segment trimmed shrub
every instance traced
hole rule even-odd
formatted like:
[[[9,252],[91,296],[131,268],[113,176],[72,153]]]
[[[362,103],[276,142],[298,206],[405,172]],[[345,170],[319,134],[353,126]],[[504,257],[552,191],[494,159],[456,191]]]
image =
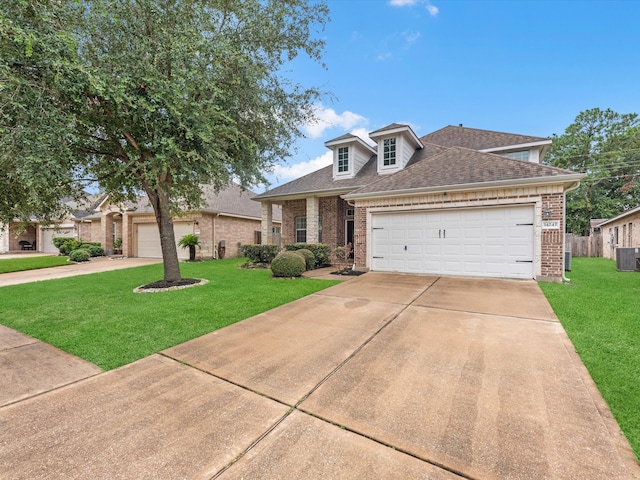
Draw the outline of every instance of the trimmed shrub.
[[[80,246],[80,242],[76,241],[75,239],[69,238],[65,238],[63,242],[60,243],[60,246],[56,247],[59,249],[61,255],[69,255],[72,251],[76,250]]]
[[[69,255],[69,260],[70,260],[74,262],[84,262],[89,260],[90,258],[90,254],[88,250],[84,249],[78,249],[71,251]]]
[[[80,248],[89,250],[91,246],[94,246],[101,247],[101,243],[99,242],[83,242],[77,247]]]
[[[242,245],[240,249],[243,255],[248,258],[249,261],[253,263],[263,263],[270,264],[280,251],[281,247],[278,245],[266,245],[250,244],[248,245]]]
[[[293,252],[284,252],[277,255],[273,260],[271,264],[271,269],[274,277],[299,277],[305,270],[306,265],[303,257]]]
[[[54,237],[53,239],[52,237],[52,242],[55,247],[59,249],[65,242],[69,240],[69,237]]]
[[[306,265],[306,270],[313,270],[315,266],[316,261],[313,252],[307,249],[300,249],[295,251],[295,253],[302,255],[305,261]]]
[[[99,245],[89,245],[86,249],[89,253],[91,257],[96,257],[103,256],[104,252],[103,248]]]
[[[315,257],[315,267],[318,268],[328,266],[330,266],[329,255],[330,250],[331,252],[331,246],[324,244],[315,244],[298,243],[294,244],[289,244],[285,246],[285,249],[289,251],[294,251],[302,249],[306,249],[311,251]]]

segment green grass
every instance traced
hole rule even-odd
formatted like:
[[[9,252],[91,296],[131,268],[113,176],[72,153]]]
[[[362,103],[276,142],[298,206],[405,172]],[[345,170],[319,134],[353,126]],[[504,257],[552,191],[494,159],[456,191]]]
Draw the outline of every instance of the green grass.
[[[161,264],[0,288],[0,323],[46,342],[95,364],[105,370],[112,369],[323,289],[340,282],[304,278],[292,280],[272,279],[270,270],[249,270],[237,268],[245,259],[224,260],[181,264],[182,275],[186,278],[205,278],[211,282],[205,285],[171,292],[134,294],[134,288],[163,278]]]
[[[40,256],[38,257],[29,257],[5,259],[0,259],[0,274],[5,273],[22,271],[67,265],[71,265],[67,257],[61,256]]]
[[[571,280],[570,284],[561,284],[540,283],[541,287],[602,394],[631,445],[638,459],[640,459],[640,272],[617,272],[614,261],[601,258],[574,258],[572,262],[572,272],[567,273]]]

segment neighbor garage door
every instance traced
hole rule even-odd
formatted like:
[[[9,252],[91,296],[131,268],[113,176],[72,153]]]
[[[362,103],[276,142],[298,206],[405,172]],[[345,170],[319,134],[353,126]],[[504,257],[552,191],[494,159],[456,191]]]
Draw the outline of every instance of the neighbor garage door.
[[[533,206],[514,206],[493,208],[413,212],[380,213],[372,215],[372,252],[370,262],[371,270],[416,273],[425,273],[530,279],[534,277],[534,210]]]
[[[53,243],[53,238],[60,237],[65,237],[74,238],[74,230],[72,227],[66,228],[62,228],[57,229],[53,228],[42,228],[42,248],[38,248],[43,252],[48,253],[54,253],[58,254],[59,250]]]
[[[162,254],[159,231],[157,226],[154,222],[153,224],[136,224],[136,256],[144,258],[162,258]],[[193,228],[191,223],[187,222],[175,222],[174,228],[176,244],[184,235],[193,233]],[[178,257],[181,259],[189,259],[189,251],[178,246]]]

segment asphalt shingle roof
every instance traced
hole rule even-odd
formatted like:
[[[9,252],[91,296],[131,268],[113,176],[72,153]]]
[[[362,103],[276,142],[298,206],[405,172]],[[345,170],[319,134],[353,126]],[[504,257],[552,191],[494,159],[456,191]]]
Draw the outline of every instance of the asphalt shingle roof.
[[[452,147],[456,146],[479,150],[504,147],[509,146],[550,140],[547,138],[530,136],[500,132],[470,128],[462,126],[448,126],[419,138],[421,141],[432,143],[446,147]]]
[[[256,200],[280,197],[287,197],[312,193],[339,191],[354,193],[378,192],[385,188],[389,191],[408,188],[431,187],[555,176],[574,173],[569,171],[554,168],[531,162],[509,159],[502,156],[478,152],[482,150],[551,140],[545,138],[469,128],[460,126],[447,126],[437,131],[419,138],[425,148],[417,149],[405,168],[394,174],[378,175],[376,162],[378,157],[374,154],[353,179],[333,180],[333,165],[328,166],[256,196]],[[380,132],[406,126],[394,123],[372,133]],[[351,134],[346,134],[333,140],[351,138]]]
[[[351,194],[373,193],[434,187],[484,183],[489,182],[550,177],[573,174],[573,172],[540,164],[507,158],[499,155],[484,153],[461,147],[452,147],[435,156],[419,161],[404,169],[394,174],[383,177],[377,181],[351,192]]]
[[[243,189],[239,184],[231,183],[229,186],[216,193],[212,186],[202,186],[204,202],[202,210],[210,212],[258,218],[261,218],[262,212],[261,204],[252,200],[257,194],[251,191]],[[127,207],[135,209],[135,213],[151,213],[154,211],[148,201],[147,195],[141,197],[136,203],[127,205]],[[281,208],[274,208],[273,213],[273,221],[281,221]]]

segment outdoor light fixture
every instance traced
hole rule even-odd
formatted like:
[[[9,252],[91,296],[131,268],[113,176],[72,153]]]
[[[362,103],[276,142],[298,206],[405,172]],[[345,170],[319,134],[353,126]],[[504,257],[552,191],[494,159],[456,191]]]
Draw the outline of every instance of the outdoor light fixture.
[[[552,212],[550,208],[548,207],[546,207],[543,212],[543,219],[550,219],[552,216]]]
[[[193,221],[194,225],[198,225],[199,223],[197,219],[194,219]]]

